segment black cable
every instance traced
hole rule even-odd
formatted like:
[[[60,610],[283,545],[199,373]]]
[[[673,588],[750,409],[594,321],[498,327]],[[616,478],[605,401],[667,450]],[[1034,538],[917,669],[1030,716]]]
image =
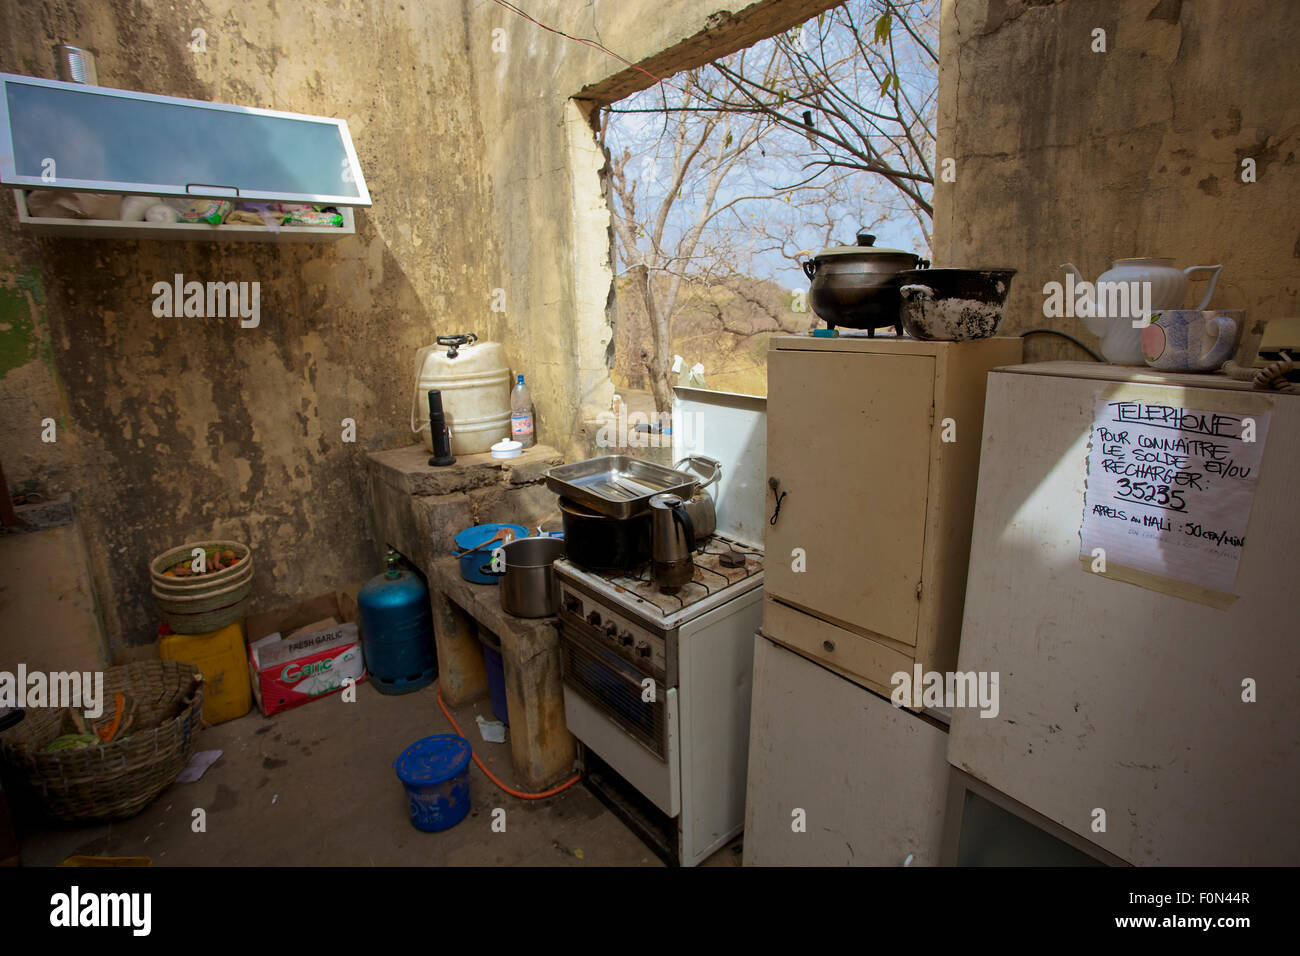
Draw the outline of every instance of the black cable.
[[[1035,334],[1046,334],[1055,335],[1065,339],[1071,342],[1089,354],[1092,358],[1098,362],[1105,363],[1105,359],[1092,349],[1073,336],[1054,329],[1042,328],[1038,328],[1029,330],[1020,334],[1022,338]]]
[[[773,492],[777,494],[775,508],[774,512],[769,520],[769,524],[774,526],[778,518],[783,499],[787,496],[788,492],[782,492],[776,493],[776,488]]]

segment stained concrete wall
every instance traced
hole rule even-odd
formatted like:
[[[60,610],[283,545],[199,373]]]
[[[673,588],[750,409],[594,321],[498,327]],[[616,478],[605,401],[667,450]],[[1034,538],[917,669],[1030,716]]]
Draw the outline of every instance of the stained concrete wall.
[[[1242,3],[1235,0],[1123,0],[943,0],[937,156],[955,158],[956,180],[935,184],[935,265],[1016,267],[1007,314],[1008,331],[1050,326],[1095,343],[1079,319],[1043,317],[1043,285],[1063,278],[1058,264],[1071,260],[1093,281],[1118,257],[1172,256],[1179,265],[1224,264],[1213,306],[1272,316],[1300,315],[1300,229],[1294,212],[1300,205],[1296,153],[1300,140],[1300,64],[1294,53],[1300,38],[1300,4]],[[1026,358],[1086,358],[1072,345],[1050,337],[1032,337]],[[1241,161],[1255,159],[1257,182],[1243,183]],[[1092,52],[1097,29],[1104,30],[1105,52]]]
[[[0,618],[4,623],[4,640],[0,642],[0,672],[16,673],[21,663],[31,671],[53,672],[58,670],[99,671],[107,664],[107,650],[103,642],[83,537],[75,521],[23,533],[0,534]]]
[[[493,3],[348,0],[332,4],[53,0],[0,6],[0,71],[50,77],[52,43],[70,42],[96,50],[102,85],[347,119],[375,205],[359,213],[357,236],[330,244],[297,246],[37,239],[19,229],[11,203],[0,204],[0,404],[0,452],[11,486],[75,492],[112,651],[119,657],[151,641],[154,627],[145,563],[166,546],[201,536],[246,539],[259,552],[253,611],[307,594],[355,585],[374,571],[363,461],[366,452],[406,444],[413,352],[439,334],[470,332],[504,342],[513,367],[531,376],[542,441],[576,449],[583,408],[607,406],[611,287],[609,221],[589,119],[591,105],[611,101],[653,82],[612,56],[544,31]],[[720,11],[717,1],[581,3],[539,0],[528,7],[535,18],[575,36],[592,36],[657,76],[695,66],[816,15],[830,0],[767,0]],[[189,279],[261,282],[261,326],[246,330],[229,320],[155,319],[151,286],[178,273]],[[40,420],[60,421],[57,443],[40,442]],[[206,53],[186,47],[195,28],[206,32]],[[356,443],[342,442],[342,419],[356,420]],[[496,289],[505,290],[504,311],[491,310]]]
[[[358,237],[329,244],[296,246],[35,239],[18,229],[11,201],[0,214],[0,266],[7,271],[7,313],[20,313],[29,289],[36,320],[0,331],[17,363],[0,381],[0,402],[16,413],[0,424],[0,446],[11,486],[36,478],[45,492],[75,491],[114,650],[151,640],[156,623],[148,592],[146,560],[166,546],[199,536],[248,540],[259,554],[254,606],[261,609],[307,593],[354,585],[373,571],[364,484],[364,453],[406,441],[411,356],[464,309],[463,286],[484,284],[479,247],[487,195],[460,5],[441,17],[417,3],[375,2],[314,6],[229,2],[161,4],[83,1],[5,5],[0,10],[0,71],[51,76],[50,45],[64,39],[96,50],[101,83],[123,88],[347,118],[377,208],[359,213]],[[261,326],[245,330],[230,320],[158,319],[151,312],[153,283],[179,272],[191,279],[261,282]],[[46,416],[66,419],[53,446],[39,441],[39,421]],[[195,27],[206,31],[206,54],[186,46]],[[357,422],[356,444],[341,441],[345,416]]]

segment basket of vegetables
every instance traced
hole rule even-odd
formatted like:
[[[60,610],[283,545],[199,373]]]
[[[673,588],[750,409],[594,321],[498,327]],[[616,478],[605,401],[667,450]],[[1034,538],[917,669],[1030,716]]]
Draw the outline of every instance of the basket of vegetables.
[[[175,780],[196,748],[202,708],[202,678],[189,664],[159,661],[134,663],[106,670],[101,713],[93,717],[76,708],[29,708],[23,721],[0,735],[0,755],[37,802],[54,819],[70,822],[123,819],[137,814]]]
[[[218,540],[186,544],[170,549],[150,561],[152,593],[161,615],[174,632],[180,634],[196,634],[219,630],[242,617],[252,583],[253,565],[251,550],[247,545],[233,541]]]

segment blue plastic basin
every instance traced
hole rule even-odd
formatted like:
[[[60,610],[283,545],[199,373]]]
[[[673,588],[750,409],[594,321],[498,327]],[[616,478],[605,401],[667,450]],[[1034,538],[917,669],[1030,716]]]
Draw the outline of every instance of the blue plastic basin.
[[[513,524],[484,524],[472,526],[463,530],[455,536],[455,556],[459,557],[461,574],[464,579],[474,583],[494,585],[499,583],[499,576],[489,574],[486,569],[491,559],[492,550],[499,545],[482,546],[504,528],[512,530],[516,539],[529,537],[528,528]]]

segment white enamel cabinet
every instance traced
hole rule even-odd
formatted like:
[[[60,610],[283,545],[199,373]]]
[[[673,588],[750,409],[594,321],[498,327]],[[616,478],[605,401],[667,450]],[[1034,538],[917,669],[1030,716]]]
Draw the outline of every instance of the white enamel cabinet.
[[[891,674],[920,663],[924,670],[950,671],[956,665],[979,456],[987,371],[1021,361],[1019,338],[996,338],[964,343],[928,342],[894,338],[777,336],[769,350],[767,472],[780,486],[768,495],[768,518],[782,501],[775,521],[766,527],[764,634],[871,689],[889,695]]]
[[[941,724],[892,706],[890,702],[760,636],[755,638],[753,690],[743,864],[763,866],[929,866],[939,864],[949,772],[947,761],[948,735]]]

